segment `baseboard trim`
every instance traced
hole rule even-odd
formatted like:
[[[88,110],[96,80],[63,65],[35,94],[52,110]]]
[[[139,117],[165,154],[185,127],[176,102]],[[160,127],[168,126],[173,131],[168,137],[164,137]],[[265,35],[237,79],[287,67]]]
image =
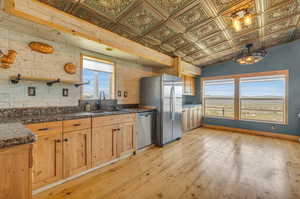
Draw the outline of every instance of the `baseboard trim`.
[[[269,137],[281,139],[292,141],[299,142],[300,136],[296,136],[283,134],[272,133],[272,132],[259,131],[247,129],[236,128],[223,126],[217,125],[215,125],[203,124],[203,127],[206,128],[214,129],[218,130],[231,131],[242,133],[250,134],[255,135]]]

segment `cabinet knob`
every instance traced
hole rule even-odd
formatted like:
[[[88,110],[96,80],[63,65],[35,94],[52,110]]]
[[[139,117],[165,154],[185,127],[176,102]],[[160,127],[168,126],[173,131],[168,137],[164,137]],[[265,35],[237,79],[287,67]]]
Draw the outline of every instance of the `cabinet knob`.
[[[82,125],[79,123],[77,124],[73,124],[74,127],[77,127]]]
[[[61,140],[56,140],[56,143],[61,143]]]
[[[64,140],[64,142],[68,142],[69,141],[66,137]]]

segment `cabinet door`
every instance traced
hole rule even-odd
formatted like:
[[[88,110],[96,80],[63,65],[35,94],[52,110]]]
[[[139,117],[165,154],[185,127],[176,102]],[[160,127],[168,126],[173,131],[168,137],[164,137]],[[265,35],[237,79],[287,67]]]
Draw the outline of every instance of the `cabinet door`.
[[[195,96],[196,92],[196,88],[195,79],[194,77],[190,77],[190,95]]]
[[[124,154],[135,151],[136,149],[136,132],[135,123],[122,123],[120,125],[117,137],[117,148],[118,156],[122,156]]]
[[[184,132],[188,131],[188,112],[185,108],[183,111],[182,118],[183,133]]]
[[[200,106],[197,110],[198,114],[197,113],[198,119],[198,126],[200,127],[202,124],[202,109]]]
[[[61,131],[52,131],[47,134],[43,134],[38,137],[38,141],[33,144],[33,180],[32,178],[33,186],[33,190],[38,188],[62,179],[62,135]]]
[[[198,109],[197,108],[193,108],[193,128],[197,128],[199,126],[198,117]]]
[[[116,136],[117,130],[120,126],[112,125],[107,125],[109,126],[105,126],[94,128],[92,130],[92,166],[95,167],[102,164],[110,161],[116,158]]]
[[[90,168],[91,168],[91,129],[87,129],[85,130],[76,131],[72,132],[64,133],[63,137],[64,163],[64,177],[69,177],[73,175],[84,171]]]
[[[192,117],[191,110],[192,109],[186,109],[187,123],[187,130],[188,132],[191,128],[192,130],[192,119],[191,115]]]
[[[31,199],[32,194],[31,185],[31,180],[32,174],[31,176],[32,147],[29,143],[28,145],[15,146],[0,150],[0,161],[1,165],[0,174],[0,199]]]

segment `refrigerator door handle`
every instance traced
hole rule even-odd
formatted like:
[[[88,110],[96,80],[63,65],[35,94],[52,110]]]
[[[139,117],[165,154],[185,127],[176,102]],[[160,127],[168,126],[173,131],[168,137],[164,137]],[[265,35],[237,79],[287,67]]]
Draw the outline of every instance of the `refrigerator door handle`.
[[[170,118],[172,121],[173,117],[172,115],[173,111],[173,86],[170,91],[170,105],[169,103],[170,107]]]
[[[175,117],[174,110],[174,105],[175,107],[174,101],[175,95],[174,97],[175,93],[175,90],[174,85],[171,90],[171,102],[172,106],[171,113],[171,120],[174,120],[175,119],[174,115]]]
[[[175,120],[175,113],[176,109],[175,111],[176,107],[176,100],[175,87],[173,87],[173,103],[172,101],[173,105],[173,109],[172,112],[173,116],[173,120]]]

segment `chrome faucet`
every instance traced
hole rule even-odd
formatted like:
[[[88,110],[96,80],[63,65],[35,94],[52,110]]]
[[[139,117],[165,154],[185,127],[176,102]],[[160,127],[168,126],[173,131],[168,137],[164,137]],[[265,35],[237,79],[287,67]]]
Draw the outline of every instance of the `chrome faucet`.
[[[98,109],[101,109],[101,101],[104,100],[105,100],[105,92],[104,91],[100,91],[99,96],[98,105]]]
[[[101,103],[101,100],[106,100],[105,99],[105,92],[104,91],[100,91],[99,96],[99,100]],[[103,95],[103,99],[102,99],[102,95]]]

